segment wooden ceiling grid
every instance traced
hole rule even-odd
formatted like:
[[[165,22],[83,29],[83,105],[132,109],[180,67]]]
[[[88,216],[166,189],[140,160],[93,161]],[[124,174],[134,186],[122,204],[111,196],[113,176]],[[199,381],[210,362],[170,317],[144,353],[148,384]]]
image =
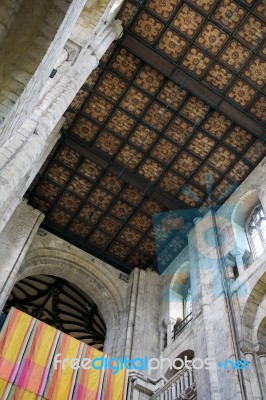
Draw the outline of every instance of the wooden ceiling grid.
[[[28,192],[29,202],[45,213],[44,227],[126,272],[137,266],[144,268],[156,266],[156,247],[154,237],[152,216],[163,211],[203,207],[207,203],[206,176],[212,176],[212,204],[220,204],[240,184],[266,154],[266,147],[264,138],[266,113],[264,80],[266,75],[265,50],[263,44],[265,7],[261,1],[201,0],[189,1],[147,0],[125,2],[119,16],[124,26],[124,35],[120,41],[112,45],[101,61],[99,66],[87,80],[65,113],[66,121],[62,131],[62,139],[47,161]],[[165,230],[162,226],[162,241],[157,243],[157,251],[168,249],[169,263],[187,243],[177,229]]]

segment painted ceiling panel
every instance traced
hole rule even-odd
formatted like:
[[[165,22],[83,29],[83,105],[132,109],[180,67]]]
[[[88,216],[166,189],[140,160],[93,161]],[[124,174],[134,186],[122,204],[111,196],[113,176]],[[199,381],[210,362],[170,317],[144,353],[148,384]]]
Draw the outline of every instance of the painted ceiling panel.
[[[65,113],[66,120],[62,130],[62,138],[45,164],[28,192],[29,202],[45,213],[44,227],[128,273],[134,267],[155,268],[158,252],[162,251],[162,246],[155,243],[152,216],[163,211],[198,208],[208,204],[219,205],[247,176],[266,154],[265,124],[266,116],[265,79],[266,75],[265,26],[266,7],[264,1],[199,0],[189,1],[157,0],[126,1],[118,16],[124,25],[124,36],[111,46],[96,69],[86,81]],[[174,236],[167,228],[162,234],[164,244],[172,241],[169,263],[187,243],[176,226]],[[207,176],[211,176],[212,198],[208,200]]]

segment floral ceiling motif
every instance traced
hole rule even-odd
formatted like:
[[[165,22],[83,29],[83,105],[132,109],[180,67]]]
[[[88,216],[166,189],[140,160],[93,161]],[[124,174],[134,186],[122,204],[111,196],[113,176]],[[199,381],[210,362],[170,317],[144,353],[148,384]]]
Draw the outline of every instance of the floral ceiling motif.
[[[165,210],[203,207],[207,201],[206,176],[211,174],[213,183],[213,202],[219,202],[222,195],[234,185],[239,185],[266,154],[266,140],[260,140],[256,132],[266,121],[266,93],[264,88],[266,75],[265,26],[265,1],[243,0],[240,6],[236,0],[143,0],[126,0],[118,16],[125,28],[123,37],[111,47],[79,91],[66,112],[62,139],[30,189],[28,195],[30,204],[42,210],[46,215],[44,226],[126,272],[135,266],[156,268],[156,249],[153,233],[152,216]],[[184,238],[175,238],[166,257],[171,261],[184,244]],[[170,236],[166,232],[161,243],[166,243]],[[245,124],[245,118],[249,118],[249,123]]]

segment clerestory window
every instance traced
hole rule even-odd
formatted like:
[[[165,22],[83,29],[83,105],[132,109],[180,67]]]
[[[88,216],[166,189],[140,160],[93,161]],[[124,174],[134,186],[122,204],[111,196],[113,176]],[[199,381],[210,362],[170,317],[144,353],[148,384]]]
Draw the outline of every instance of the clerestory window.
[[[247,234],[251,249],[254,259],[256,259],[262,255],[266,249],[266,221],[265,217],[264,212],[261,206],[257,206],[252,212],[248,221],[247,228]]]

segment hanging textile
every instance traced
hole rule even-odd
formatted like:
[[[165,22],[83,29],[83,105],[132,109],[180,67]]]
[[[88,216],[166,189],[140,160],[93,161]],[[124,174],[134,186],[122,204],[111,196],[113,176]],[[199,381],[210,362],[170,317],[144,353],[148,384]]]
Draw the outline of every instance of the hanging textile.
[[[115,374],[111,369],[97,367],[106,356],[101,352],[54,328],[12,307],[0,333],[0,400],[116,400],[126,400],[127,375],[125,367]],[[77,364],[81,365],[84,360],[95,361],[95,368],[90,365],[90,369],[71,367],[70,362],[61,363],[64,359],[76,360]],[[55,357],[60,354],[60,362],[55,365]]]

